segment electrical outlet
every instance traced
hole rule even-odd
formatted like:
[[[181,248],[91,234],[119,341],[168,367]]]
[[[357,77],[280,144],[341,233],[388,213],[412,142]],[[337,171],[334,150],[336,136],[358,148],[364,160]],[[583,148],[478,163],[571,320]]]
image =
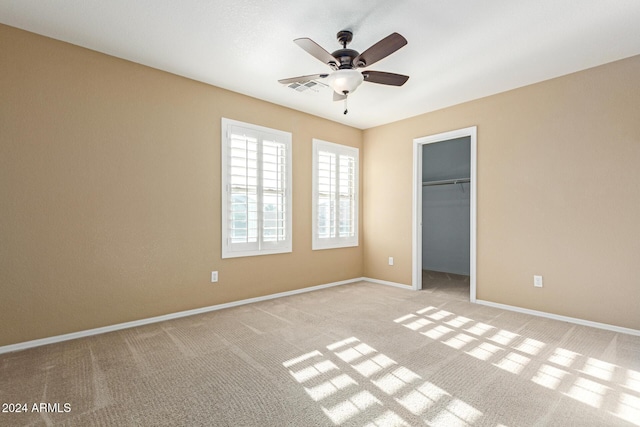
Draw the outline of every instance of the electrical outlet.
[[[389,257],[388,260],[388,265],[393,266],[394,264],[394,259],[393,257]]]
[[[543,287],[543,277],[539,275],[534,275],[534,287]]]
[[[211,282],[213,283],[218,282],[218,271],[212,271],[211,274]]]

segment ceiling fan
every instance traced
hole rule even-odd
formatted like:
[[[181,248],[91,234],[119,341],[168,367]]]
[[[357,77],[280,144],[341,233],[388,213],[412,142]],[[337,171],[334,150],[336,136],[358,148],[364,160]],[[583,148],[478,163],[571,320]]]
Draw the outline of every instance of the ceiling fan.
[[[344,115],[348,112],[346,105],[347,96],[355,91],[363,81],[394,86],[401,86],[408,80],[410,76],[385,72],[365,70],[361,72],[356,68],[365,68],[388,56],[407,44],[407,40],[401,35],[397,33],[393,33],[373,45],[361,53],[346,47],[353,40],[352,31],[344,30],[337,33],[338,42],[342,44],[342,48],[330,53],[309,38],[300,38],[293,40],[296,44],[313,56],[330,67],[334,72],[295,77],[279,80],[281,84],[301,83],[325,78],[334,91],[333,101],[345,100],[345,106]]]

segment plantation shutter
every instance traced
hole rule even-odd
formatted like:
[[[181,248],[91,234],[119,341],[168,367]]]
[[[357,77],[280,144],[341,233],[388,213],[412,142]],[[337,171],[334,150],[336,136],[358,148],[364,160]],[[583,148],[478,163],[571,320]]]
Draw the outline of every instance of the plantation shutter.
[[[223,233],[226,241],[223,247],[223,257],[254,255],[269,253],[291,252],[291,198],[290,143],[279,134],[237,125],[228,125],[227,129],[226,148],[223,155],[223,180],[226,181],[223,207]]]
[[[355,235],[356,213],[355,184],[355,157],[351,155],[340,155],[338,165],[338,197],[339,201],[338,208],[338,236],[344,238],[353,238]]]
[[[313,236],[313,249],[321,249],[348,246],[356,246],[358,241],[358,149],[318,140],[314,140],[314,160],[313,181],[314,188],[313,211],[314,215]]]

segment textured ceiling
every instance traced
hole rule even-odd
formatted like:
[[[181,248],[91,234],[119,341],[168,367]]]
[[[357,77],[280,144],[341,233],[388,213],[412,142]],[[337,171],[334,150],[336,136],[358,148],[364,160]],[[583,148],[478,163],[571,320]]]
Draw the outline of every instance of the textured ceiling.
[[[289,1],[237,0],[233,1],[201,0],[1,0],[0,5],[0,22],[275,103],[364,129],[632,56],[640,54],[640,0],[483,0],[359,0]],[[354,31],[354,40],[348,47],[361,52],[392,32],[400,32],[409,44],[369,69],[411,75],[403,87],[389,87],[365,82],[349,98],[349,114],[344,116],[342,102],[333,102],[330,90],[297,92],[278,83],[278,79],[302,75],[329,72],[329,68],[292,43],[294,38],[309,37],[331,52],[339,48],[335,35],[342,28]]]

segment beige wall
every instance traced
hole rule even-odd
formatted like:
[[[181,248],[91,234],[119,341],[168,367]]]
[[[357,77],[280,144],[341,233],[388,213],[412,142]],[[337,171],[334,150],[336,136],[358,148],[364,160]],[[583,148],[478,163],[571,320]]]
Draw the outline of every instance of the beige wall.
[[[406,284],[411,284],[412,143],[413,138],[478,125],[478,178],[477,295],[479,299],[631,328],[640,328],[640,55],[628,59],[365,131],[364,172],[365,276]],[[533,274],[544,275],[544,289],[533,288]],[[387,266],[387,256],[395,256],[395,266]]]
[[[632,328],[640,329],[640,167],[640,84],[640,56],[362,132],[346,126],[57,41],[0,25],[0,346],[163,314],[364,276],[410,285],[411,279],[412,140],[417,137],[478,125],[478,298],[486,300]],[[221,260],[220,255],[220,117],[226,117],[292,132],[294,151],[294,251],[290,254]],[[361,247],[311,252],[311,138],[361,147],[362,180]],[[544,274],[545,288],[533,289],[532,274]],[[220,271],[219,284],[208,283],[211,269]],[[387,266],[387,256],[395,256],[395,266]]]
[[[0,346],[40,338],[363,276],[362,247],[319,251],[311,251],[311,143],[312,137],[362,148],[362,131],[54,40],[0,25]],[[221,260],[220,127],[221,116],[293,132],[293,177],[294,237],[292,254]],[[219,270],[220,282],[212,285],[209,280],[211,270]]]

